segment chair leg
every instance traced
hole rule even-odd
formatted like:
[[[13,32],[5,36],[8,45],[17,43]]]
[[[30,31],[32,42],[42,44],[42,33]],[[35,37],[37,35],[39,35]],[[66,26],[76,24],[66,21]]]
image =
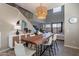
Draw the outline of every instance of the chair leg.
[[[51,47],[49,46],[48,50],[49,48],[49,56],[51,56],[51,49],[50,51]]]
[[[40,55],[40,56],[44,54],[43,53],[50,47],[48,46],[43,46],[43,50],[41,54]]]
[[[55,43],[54,41],[53,44],[54,55],[56,55]]]
[[[52,45],[50,46],[52,53],[53,57],[54,55],[54,54],[53,50]]]
[[[56,40],[55,42],[57,49],[57,51],[59,51],[58,44]]]
[[[42,46],[40,53],[40,56],[44,54],[42,53],[44,53],[46,49],[45,50],[45,46]]]

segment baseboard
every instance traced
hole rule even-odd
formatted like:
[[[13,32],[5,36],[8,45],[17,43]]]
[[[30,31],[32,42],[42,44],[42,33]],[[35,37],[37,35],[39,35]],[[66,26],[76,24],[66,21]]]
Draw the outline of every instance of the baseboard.
[[[78,47],[77,47],[66,45],[63,46],[75,49],[79,49]]]
[[[58,39],[56,40],[64,41],[64,39]]]
[[[11,48],[7,48],[5,49],[0,51],[0,52],[4,52],[10,49]]]

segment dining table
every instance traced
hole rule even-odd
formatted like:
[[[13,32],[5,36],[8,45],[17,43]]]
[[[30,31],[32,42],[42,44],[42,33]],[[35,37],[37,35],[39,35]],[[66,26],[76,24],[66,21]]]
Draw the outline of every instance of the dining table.
[[[44,36],[43,34],[33,36],[27,35],[27,37],[23,36],[25,35],[21,36],[21,40],[24,42],[29,43],[35,45],[36,49],[36,55],[42,54],[40,53],[39,52],[39,48],[40,50],[39,46],[43,46],[41,45],[47,42],[49,37],[53,35],[52,33],[49,34],[48,32],[47,35],[46,32]],[[45,36],[46,34],[47,36]]]

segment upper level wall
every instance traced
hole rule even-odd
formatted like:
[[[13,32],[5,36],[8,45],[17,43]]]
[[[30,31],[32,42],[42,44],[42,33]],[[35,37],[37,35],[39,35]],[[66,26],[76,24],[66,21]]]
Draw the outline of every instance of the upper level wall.
[[[52,21],[52,23],[57,22],[64,22],[64,6],[58,6],[61,7],[61,12],[53,13],[53,8],[49,10],[48,9],[48,14],[45,22],[47,23],[51,23]]]

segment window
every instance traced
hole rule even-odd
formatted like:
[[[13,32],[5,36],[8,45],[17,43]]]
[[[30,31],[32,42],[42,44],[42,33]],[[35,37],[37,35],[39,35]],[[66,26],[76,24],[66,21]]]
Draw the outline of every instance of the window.
[[[56,33],[61,33],[62,31],[62,23],[53,23],[52,26],[53,32]]]
[[[43,30],[45,30],[45,32],[51,32],[51,22],[50,24],[46,23],[47,24],[43,24]]]
[[[51,24],[46,24],[46,28],[51,28]]]
[[[53,27],[61,27],[61,23],[57,23],[59,24],[53,24]]]
[[[59,33],[63,32],[63,23],[61,22],[57,22],[59,23],[55,23],[43,24],[43,30],[48,31],[46,32],[50,32],[50,31],[54,33]]]
[[[58,8],[53,8],[53,13],[61,12],[61,7],[56,7]]]

